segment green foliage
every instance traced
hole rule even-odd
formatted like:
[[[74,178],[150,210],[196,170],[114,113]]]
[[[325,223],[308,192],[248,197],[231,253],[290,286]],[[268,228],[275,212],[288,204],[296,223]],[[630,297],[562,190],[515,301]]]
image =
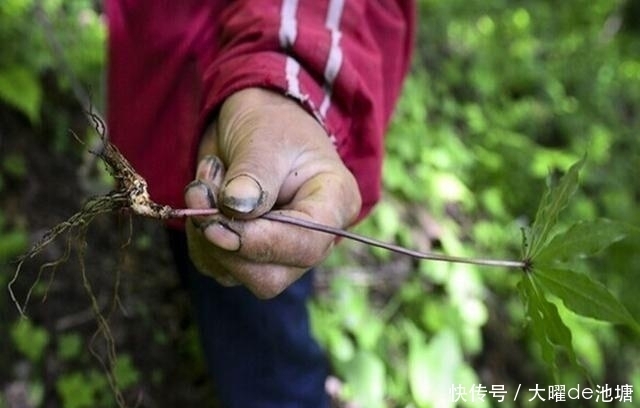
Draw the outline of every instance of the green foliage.
[[[56,383],[56,390],[65,408],[113,407],[113,392],[105,374],[93,369],[85,372],[81,371],[72,371],[59,377]],[[140,378],[140,374],[137,368],[133,364],[131,357],[125,353],[117,357],[114,367],[114,375],[119,389],[125,390],[136,384]],[[62,347],[66,348],[65,354],[71,354],[75,357],[77,342],[75,336],[67,338]]]
[[[27,171],[27,167],[25,162],[24,157],[16,154],[7,155],[3,158],[2,167],[3,172],[9,177],[17,179],[24,179],[26,175]]]
[[[21,390],[24,394],[24,403],[29,407],[41,407],[44,401],[45,392],[43,384],[39,382],[29,384],[25,384],[23,390]],[[3,398],[6,396],[0,393],[0,408],[14,408],[16,405],[15,398]]]
[[[77,333],[69,333],[61,335],[58,339],[58,348],[57,353],[61,360],[66,361],[71,361],[76,359],[82,354],[83,350],[83,341],[81,335]]]
[[[570,199],[575,192],[578,186],[578,176],[581,168],[583,167],[585,158],[571,167],[558,185],[547,190],[542,197],[537,213],[534,220],[528,240],[529,244],[524,250],[524,258],[533,260],[546,245],[557,223],[559,214],[568,204]]]
[[[62,376],[57,380],[56,387],[57,392],[60,397],[65,408],[87,408],[99,406],[98,402],[100,397],[110,390],[107,380],[103,375],[96,371],[91,371],[87,374],[80,372],[72,372]]]
[[[567,308],[580,315],[600,320],[628,325],[640,333],[640,325],[628,311],[602,283],[595,281],[587,275],[567,269],[554,268],[554,265],[576,258],[597,253],[623,238],[635,228],[625,224],[603,220],[591,222],[579,222],[570,227],[566,231],[550,239],[557,225],[559,214],[568,204],[578,187],[578,175],[584,163],[583,159],[571,167],[565,176],[558,182],[557,186],[550,186],[543,196],[528,239],[529,246],[524,245],[523,252],[529,263],[525,271],[525,276],[518,287],[527,309],[527,315],[532,325],[533,332],[542,349],[542,355],[557,379],[557,360],[556,345],[567,352],[572,363],[579,366],[573,347],[571,333],[560,317],[556,306],[547,300],[544,291],[560,299]]]
[[[40,121],[42,105],[44,101],[43,94],[50,89],[45,89],[41,80],[45,74],[64,69],[60,61],[66,60],[80,81],[94,92],[99,90],[99,72],[104,62],[104,44],[106,36],[104,27],[90,0],[72,1],[46,0],[41,2],[36,0],[7,0],[0,2],[0,43],[4,44],[0,58],[0,101],[20,111],[34,124]],[[67,72],[61,71],[62,75],[57,78],[61,89],[68,90],[70,86]],[[51,41],[58,41],[58,46],[52,47]],[[42,20],[43,14],[50,23]]]
[[[17,350],[30,360],[33,363],[41,362],[45,352],[50,340],[50,336],[47,330],[34,324],[29,319],[22,319],[17,321],[12,325],[10,333],[13,343]]]
[[[115,362],[114,369],[114,376],[116,380],[117,384],[119,388],[124,390],[136,384],[140,378],[140,374],[133,362],[130,356],[126,354],[122,354],[117,357]]]
[[[3,232],[0,236],[0,263],[9,261],[20,254],[28,246],[28,238],[26,232],[21,229],[15,229],[7,232]],[[0,231],[2,231],[2,223],[0,223]]]
[[[534,268],[532,272],[536,280],[540,282],[549,293],[561,299],[567,308],[580,315],[614,323],[625,324],[640,331],[640,327],[637,322],[627,310],[605,286],[586,275],[569,270],[557,269],[542,269]]]
[[[13,106],[24,113],[32,122],[37,123],[39,120],[39,112],[42,99],[42,92],[38,78],[35,73],[23,67],[11,67],[0,70],[0,99],[6,103]]]
[[[349,387],[346,394],[348,396],[352,396],[353,401],[363,406],[375,408],[381,408],[385,406],[384,401],[386,390],[386,380],[385,365],[379,355],[363,350],[356,352],[352,358],[344,364],[343,369],[344,375]]]
[[[605,219],[599,219],[592,221],[580,221],[574,224],[564,232],[555,235],[549,244],[540,250],[538,254],[535,258],[537,266],[544,265],[552,266],[556,264],[561,264],[573,259],[595,255],[614,243],[627,237],[633,229],[630,225]]]
[[[434,340],[444,332],[454,350],[457,343],[462,355],[456,380],[467,387],[480,383],[504,384],[509,391],[510,381],[529,385],[567,381],[625,381],[634,385],[635,361],[640,361],[637,338],[623,326],[637,327],[640,256],[638,241],[640,181],[636,175],[640,164],[640,117],[634,114],[640,106],[640,69],[636,58],[640,50],[636,15],[629,13],[631,1],[617,0],[568,2],[421,0],[414,67],[406,83],[386,140],[383,203],[356,229],[361,233],[404,245],[425,249],[426,215],[440,224],[439,243],[443,252],[463,256],[532,258],[528,273],[424,262],[408,266],[393,255],[371,250],[377,261],[336,271],[338,275],[357,270],[353,283],[343,278],[341,292],[357,292],[352,309],[385,329],[374,336],[374,347],[361,345],[354,330],[368,330],[365,325],[347,328],[341,318],[352,305],[348,302],[335,305],[335,285],[311,306],[319,337],[343,379],[347,377],[336,361],[346,361],[366,349],[385,364],[384,399],[388,406],[436,406],[433,388],[426,379],[433,375],[431,359],[438,359]],[[361,249],[351,258],[345,249],[331,269],[364,262]],[[500,363],[529,369],[525,377],[511,367],[503,378]],[[370,287],[363,291],[362,273],[372,273]],[[395,281],[396,267],[409,275],[399,283]],[[520,229],[526,229],[527,249],[520,246]],[[551,178],[551,189],[545,193],[545,183]],[[521,355],[511,354],[511,347],[519,348]],[[483,354],[493,361],[483,366]],[[567,176],[555,182],[566,168]],[[487,324],[497,318],[501,325]]]
[[[5,215],[0,208],[0,265],[10,261],[21,253],[28,246],[28,236],[23,226],[19,223],[10,224],[7,220]],[[18,179],[23,177],[25,173],[25,163],[19,156],[9,156],[0,169],[0,194],[6,189],[2,186],[3,175],[12,178]],[[0,266],[0,273],[2,271]]]
[[[459,383],[460,379],[458,372],[464,365],[462,351],[455,333],[447,329],[440,331],[427,343],[422,332],[414,327],[408,326],[410,336],[408,354],[408,368],[410,388],[418,407],[424,407],[435,406],[444,408],[456,406],[449,393],[452,384]]]
[[[571,332],[563,322],[560,317],[556,305],[548,301],[542,292],[535,284],[533,280],[525,278],[518,286],[521,295],[525,304],[527,315],[529,318],[535,338],[541,346],[543,358],[548,365],[556,382],[558,379],[558,367],[557,363],[558,355],[556,346],[563,348],[568,355],[572,364],[579,365],[572,344],[572,337]]]
[[[452,407],[456,404],[445,390],[450,390],[449,385],[464,383],[478,384],[476,375],[463,359],[464,350],[476,354],[482,345],[469,340],[486,321],[486,311],[473,295],[481,287],[467,265],[450,265],[446,276],[430,275],[447,288],[448,304],[424,300],[422,288],[408,285],[389,303],[394,311],[402,307],[409,311],[417,306],[422,308],[421,319],[414,321],[411,313],[390,319],[394,314],[387,311],[378,315],[371,314],[367,292],[350,285],[346,279],[332,280],[332,297],[310,307],[315,334],[328,349],[339,374],[348,382],[345,396],[365,406],[384,406],[389,396],[399,404],[410,394],[410,401],[420,407]],[[640,326],[637,321],[609,289],[586,274],[567,269],[573,262],[598,253],[629,235],[638,232],[637,228],[624,223],[601,219],[588,222],[580,221],[557,233],[561,212],[569,205],[577,190],[580,171],[586,161],[585,157],[571,166],[567,173],[556,183],[551,182],[541,199],[534,221],[523,239],[522,252],[525,265],[517,287],[525,306],[525,314],[531,326],[531,333],[541,349],[541,354],[554,382],[560,384],[560,367],[567,361],[578,369],[581,375],[592,381],[592,376],[579,359],[574,347],[573,331],[565,323],[558,306],[547,297],[561,301],[566,308],[579,315],[608,322],[628,325],[640,334]],[[400,224],[394,213],[390,213],[394,222],[379,223],[381,233],[389,235],[398,230]],[[381,358],[396,353],[399,347],[407,353],[402,357],[395,357],[389,362]],[[592,354],[599,352],[592,340],[590,344]],[[433,332],[428,343],[426,332]]]

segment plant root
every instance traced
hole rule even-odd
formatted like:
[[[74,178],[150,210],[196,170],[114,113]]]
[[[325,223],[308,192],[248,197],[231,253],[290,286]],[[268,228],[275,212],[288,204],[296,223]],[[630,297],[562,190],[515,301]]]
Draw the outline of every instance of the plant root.
[[[25,316],[27,304],[35,287],[46,269],[52,268],[52,281],[56,268],[66,262],[69,258],[72,243],[71,238],[68,240],[64,254],[55,260],[41,265],[35,280],[31,285],[22,304],[18,299],[13,288],[19,277],[23,266],[26,261],[35,257],[60,235],[71,232],[75,230],[82,230],[86,229],[95,217],[101,214],[108,213],[123,207],[126,202],[126,197],[117,192],[113,192],[106,195],[93,198],[86,202],[82,209],[73,215],[65,221],[58,224],[51,228],[25,253],[17,259],[17,266],[14,275],[8,284],[8,288],[11,299],[18,310],[21,316]]]
[[[116,189],[104,195],[91,198],[83,205],[81,209],[66,220],[49,229],[29,250],[16,259],[17,265],[14,275],[8,284],[10,297],[21,316],[26,318],[26,310],[35,289],[46,270],[52,270],[42,299],[45,301],[57,268],[69,260],[73,251],[77,257],[83,288],[89,299],[92,313],[98,327],[89,342],[89,350],[101,365],[118,407],[125,408],[127,404],[115,376],[117,362],[116,343],[109,326],[109,316],[119,303],[118,293],[120,281],[120,270],[116,275],[112,308],[106,314],[102,311],[86,272],[84,260],[87,229],[97,216],[122,210],[130,210],[135,214],[158,219],[165,219],[171,216],[171,207],[155,204],[149,197],[146,182],[133,168],[113,144],[107,140],[105,126],[99,116],[90,112],[87,115],[93,120],[95,129],[103,142],[102,149],[94,153],[105,165],[108,171],[116,181]],[[23,300],[19,300],[14,290],[14,286],[20,277],[25,262],[34,258],[61,235],[65,235],[67,239],[64,253],[56,259],[41,265]],[[131,236],[123,246],[127,246]]]
[[[158,219],[166,219],[172,217],[172,209],[168,206],[159,205],[152,201],[149,194],[146,180],[137,173],[115,146],[108,141],[105,125],[100,116],[92,112],[87,112],[88,117],[92,120],[94,127],[102,142],[102,146],[99,151],[92,152],[103,162],[110,175],[115,179],[116,189],[104,195],[90,198],[79,211],[66,220],[49,229],[27,252],[17,258],[17,266],[13,277],[8,284],[10,297],[22,317],[24,315],[33,290],[40,280],[44,270],[51,268],[54,272],[62,264],[68,260],[71,242],[67,242],[67,247],[64,254],[56,260],[42,265],[23,302],[19,301],[13,289],[19,277],[25,261],[33,258],[43,251],[48,245],[62,235],[71,233],[75,230],[84,231],[96,216],[125,209],[129,209],[135,214]],[[82,143],[78,137],[72,133],[77,140]]]

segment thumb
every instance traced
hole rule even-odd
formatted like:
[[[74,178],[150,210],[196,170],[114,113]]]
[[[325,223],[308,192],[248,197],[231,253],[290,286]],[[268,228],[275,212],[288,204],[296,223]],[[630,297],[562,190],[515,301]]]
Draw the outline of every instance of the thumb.
[[[253,215],[257,216],[267,211],[274,203],[266,198],[274,196],[262,186],[266,183],[251,173],[244,172],[230,177],[225,183],[221,192],[221,203],[224,208],[237,215]]]
[[[228,215],[242,219],[255,218],[269,211],[275,204],[277,200],[283,198],[283,186],[293,164],[292,157],[275,147],[265,128],[253,128],[248,132],[242,128],[234,129],[234,134],[221,134],[222,148],[228,167],[218,198],[220,209]],[[234,140],[228,144],[224,143],[226,138]],[[225,148],[230,144],[234,147],[229,149]]]
[[[219,197],[220,206],[222,211],[242,219],[258,217],[270,210],[276,203],[285,203],[292,199],[304,177],[298,175],[296,170],[316,149],[311,147],[326,139],[326,133],[320,124],[296,102],[284,96],[265,90],[251,88],[239,91],[232,95],[223,103],[218,117],[217,140],[221,155],[227,166],[227,171]]]

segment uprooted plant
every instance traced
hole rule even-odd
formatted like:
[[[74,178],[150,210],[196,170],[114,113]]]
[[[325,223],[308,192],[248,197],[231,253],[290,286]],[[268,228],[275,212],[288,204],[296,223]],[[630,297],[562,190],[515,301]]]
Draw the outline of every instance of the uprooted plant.
[[[100,149],[92,151],[104,164],[115,181],[116,188],[105,195],[90,198],[79,211],[66,220],[49,229],[37,243],[17,260],[16,272],[9,284],[10,296],[21,314],[23,315],[31,294],[29,290],[23,303],[19,302],[12,288],[19,276],[22,266],[26,260],[33,258],[58,237],[74,230],[81,234],[97,215],[122,210],[128,210],[136,215],[162,220],[202,215],[213,215],[219,212],[217,208],[205,209],[176,209],[156,203],[150,197],[146,180],[139,175],[123,155],[108,139],[105,126],[99,115],[89,112],[88,116],[92,121],[102,143]],[[529,269],[531,265],[529,260],[506,260],[469,258],[417,251],[384,242],[340,229],[285,215],[277,211],[272,211],[261,216],[268,220],[290,224],[350,239],[421,259],[482,265]],[[68,259],[68,250],[65,256],[55,262],[45,264],[39,269],[54,268]],[[38,281],[42,273],[35,279]]]
[[[576,223],[563,232],[557,233],[556,226],[560,212],[566,207],[577,188],[579,173],[586,159],[582,159],[571,167],[566,174],[556,185],[550,186],[543,196],[532,226],[523,231],[522,255],[520,260],[478,259],[415,251],[342,230],[285,215],[275,210],[261,216],[275,222],[282,222],[342,237],[421,259],[449,262],[457,262],[486,266],[514,268],[523,272],[518,288],[526,309],[526,313],[534,334],[542,349],[542,355],[554,375],[557,375],[558,350],[563,350],[573,364],[581,367],[573,349],[571,331],[561,320],[556,305],[547,299],[547,293],[561,300],[567,308],[578,314],[605,321],[627,325],[640,334],[640,325],[636,320],[606,287],[585,274],[574,272],[569,264],[572,259],[594,254],[629,235],[639,234],[640,230],[636,227],[614,221],[602,220]],[[77,252],[81,268],[83,286],[92,301],[92,308],[99,325],[94,339],[100,334],[106,343],[106,361],[98,352],[93,353],[103,365],[119,406],[126,405],[117,385],[113,372],[116,359],[114,341],[109,331],[108,320],[101,311],[84,271],[83,256],[83,240],[87,227],[99,215],[124,209],[136,215],[162,220],[218,213],[219,209],[176,209],[153,202],[149,194],[146,181],[135,170],[113,144],[109,142],[104,124],[99,115],[88,113],[101,140],[101,148],[93,152],[104,164],[116,183],[115,189],[105,195],[90,198],[79,211],[63,222],[49,229],[37,243],[18,259],[14,277],[9,283],[10,296],[23,317],[33,289],[47,267],[54,270],[69,258],[73,239],[81,243]],[[60,235],[68,235],[67,249],[59,259],[42,265],[23,302],[19,301],[13,290],[25,261],[35,257]]]

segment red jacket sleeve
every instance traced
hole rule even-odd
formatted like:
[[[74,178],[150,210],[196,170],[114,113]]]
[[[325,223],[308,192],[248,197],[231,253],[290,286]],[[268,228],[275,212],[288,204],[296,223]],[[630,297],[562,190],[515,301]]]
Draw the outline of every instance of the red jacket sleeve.
[[[363,199],[362,216],[368,212],[379,197],[384,134],[408,67],[413,38],[415,10],[412,0],[284,0],[188,1],[175,3],[182,6],[166,6],[175,2],[108,0],[111,38],[110,93],[124,81],[130,88],[115,91],[130,95],[110,98],[110,131],[113,139],[149,182],[152,195],[156,200],[173,205],[182,202],[182,188],[192,176],[199,131],[213,116],[225,98],[237,90],[254,86],[270,88],[296,99],[323,124],[346,165],[356,176]],[[137,113],[129,120],[143,120],[135,132],[125,130],[136,125],[121,126],[123,108],[122,104]],[[131,38],[147,37],[124,62],[122,57],[131,46]],[[194,99],[200,98],[199,118],[193,119]],[[136,26],[135,9],[139,12],[143,28]],[[149,33],[149,25],[160,25],[155,36]],[[151,15],[141,3],[155,10]],[[149,54],[153,46],[157,47],[155,56]],[[177,122],[190,123],[177,129]],[[127,65],[113,67],[118,61]],[[144,30],[143,34],[131,31]]]

